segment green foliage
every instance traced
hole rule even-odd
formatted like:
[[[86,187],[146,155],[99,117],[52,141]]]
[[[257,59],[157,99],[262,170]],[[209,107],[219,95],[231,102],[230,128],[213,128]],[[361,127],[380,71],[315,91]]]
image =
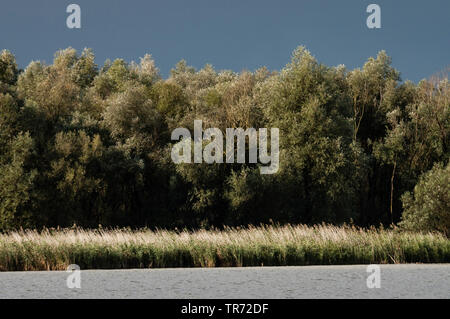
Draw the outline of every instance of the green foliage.
[[[141,86],[137,87],[133,86],[123,92],[117,94],[108,101],[107,107],[103,115],[105,124],[114,138],[125,139],[130,137],[139,132],[145,132],[152,133],[152,128],[156,126],[159,121],[158,114],[153,105],[153,102],[147,97],[145,88]]]
[[[227,70],[216,71],[210,64],[197,70],[182,60],[173,69],[168,79],[162,79],[151,55],[146,55],[137,63],[117,59],[98,68],[91,50],[86,48],[80,55],[72,48],[58,51],[49,66],[35,60],[21,73],[12,54],[5,50],[0,53],[0,228],[71,226],[75,224],[94,228],[99,224],[113,226],[185,227],[215,227],[275,222],[286,223],[354,222],[360,225],[387,224],[399,222],[402,214],[400,195],[413,189],[421,175],[432,169],[435,163],[449,163],[450,86],[447,78],[401,83],[398,71],[392,67],[390,57],[383,51],[366,62],[362,68],[348,71],[344,66],[329,67],[320,63],[302,46],[293,52],[291,61],[279,72],[270,72],[265,68],[237,73]],[[260,174],[258,164],[174,164],[171,159],[171,133],[174,128],[185,127],[193,133],[193,120],[202,120],[205,128],[280,128],[280,168],[277,174],[264,176]],[[408,213],[431,204],[432,186],[423,188],[405,207]],[[446,176],[444,171],[433,171],[437,181]],[[414,204],[417,196],[422,204]]]
[[[402,197],[404,211],[400,225],[408,229],[419,231],[439,231],[450,237],[450,164],[444,165],[440,164],[436,164],[431,170],[422,175],[414,189],[413,193],[407,191]]]
[[[341,93],[345,88],[345,79],[337,69],[328,68],[318,63],[306,49],[300,47],[293,54],[292,62],[274,79],[269,80],[263,90],[268,96],[263,97],[264,112],[271,126],[278,127],[283,134],[282,144],[281,173],[285,181],[289,180],[292,185],[290,197],[297,197],[297,205],[291,205],[292,214],[297,215],[300,221],[311,222],[344,220],[350,217],[355,217],[352,204],[357,182],[354,178],[353,157],[350,147],[351,126],[347,118],[350,111],[349,105]]]
[[[447,80],[443,80],[434,85],[430,82],[422,81],[416,88],[409,82],[387,91],[385,102],[389,110],[385,115],[387,123],[385,136],[373,144],[374,148],[373,152],[375,157],[384,164],[390,167],[392,171],[391,180],[391,191],[400,194],[414,187],[420,175],[429,170],[438,162],[448,162],[449,157],[448,146],[448,139],[450,135],[450,86]],[[394,194],[391,193],[391,200],[393,200]],[[400,198],[396,195],[398,203]]]
[[[79,221],[86,223],[90,219],[83,216],[91,214],[100,214],[99,207],[95,207],[95,203],[93,194],[103,195],[105,191],[105,185],[101,178],[97,177],[104,148],[98,134],[91,138],[83,131],[78,132],[58,133],[55,137],[55,143],[53,147],[56,153],[55,159],[50,163],[51,169],[48,176],[56,186],[57,194],[56,200],[61,200],[60,207],[64,207],[58,215],[59,224],[75,223]],[[69,216],[64,216],[64,214],[69,214]]]
[[[29,209],[33,188],[33,183],[37,173],[35,170],[28,170],[28,162],[30,154],[33,150],[33,142],[28,133],[19,133],[17,136],[12,138],[8,144],[6,152],[4,151],[0,160],[0,230],[22,226],[26,227],[32,225],[29,220],[33,218]]]
[[[18,67],[16,63],[14,55],[10,52],[6,50],[2,50],[0,53],[0,94],[9,93],[13,92],[16,84],[19,72]]]
[[[20,115],[19,114],[19,107],[16,100],[12,96],[8,94],[0,94],[0,115],[1,113],[0,122],[0,151],[5,147],[4,143],[7,143],[9,139],[17,133],[18,123]]]
[[[169,82],[160,81],[152,87],[152,97],[156,105],[156,109],[167,117],[176,118],[180,119],[183,115],[188,102],[184,95],[182,88],[178,84]]]
[[[50,66],[45,66],[38,62],[32,62],[25,70],[18,80],[18,91],[20,98],[24,99],[25,103],[36,108],[44,113],[49,120],[55,123],[68,116],[73,112],[82,108],[83,102],[82,85],[86,85],[86,82],[95,75],[95,70],[90,70],[88,60],[94,57],[89,57],[89,53],[85,52],[82,58],[78,58],[74,49],[69,48],[65,50],[59,51],[55,54],[54,63]]]

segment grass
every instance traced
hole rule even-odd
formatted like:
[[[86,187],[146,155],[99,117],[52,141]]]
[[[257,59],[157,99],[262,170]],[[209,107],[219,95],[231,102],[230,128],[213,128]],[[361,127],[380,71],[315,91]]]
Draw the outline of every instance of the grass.
[[[366,230],[348,226],[341,227],[326,225],[319,225],[312,227],[302,225],[296,226],[286,226],[265,226],[241,228],[228,228],[224,230],[172,231],[131,230],[127,229],[104,230],[100,229],[94,230],[71,229],[35,231],[23,231],[0,234],[0,271],[53,270],[65,270],[69,264],[77,264],[83,269],[163,268],[168,267],[221,267],[246,266],[324,265],[386,263],[450,263],[450,240],[444,236],[436,233],[414,233],[395,230],[372,229]]]

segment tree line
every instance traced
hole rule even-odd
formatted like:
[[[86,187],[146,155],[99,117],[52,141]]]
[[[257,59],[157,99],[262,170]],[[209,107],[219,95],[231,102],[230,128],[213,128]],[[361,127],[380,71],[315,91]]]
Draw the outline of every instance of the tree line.
[[[183,227],[215,227],[267,223],[354,223],[362,226],[397,223],[410,227],[448,231],[450,222],[449,178],[450,85],[446,76],[414,83],[401,80],[399,71],[392,67],[390,57],[383,51],[360,67],[350,71],[343,66],[330,67],[320,63],[302,46],[293,51],[291,61],[280,71],[269,71],[265,66],[253,72],[216,71],[210,64],[197,71],[182,60],[172,69],[169,77],[164,80],[150,55],[146,55],[137,63],[122,60],[106,61],[102,67],[95,65],[93,50],[85,49],[80,55],[72,48],[58,51],[51,65],[33,61],[23,70],[19,70],[13,54],[5,49],[0,53],[0,229],[80,226]],[[258,163],[236,164],[174,164],[171,159],[171,132],[178,127],[187,127],[192,133],[194,120],[201,120],[205,128],[279,128],[280,136],[279,172],[261,176]]]

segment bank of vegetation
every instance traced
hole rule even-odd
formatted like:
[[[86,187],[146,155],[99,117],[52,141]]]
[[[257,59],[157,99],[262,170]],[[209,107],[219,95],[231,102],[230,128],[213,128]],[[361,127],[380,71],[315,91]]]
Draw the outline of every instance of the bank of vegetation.
[[[219,71],[208,65],[198,70],[181,61],[173,69],[168,78],[162,78],[151,56],[147,54],[137,63],[117,59],[97,66],[92,50],[86,49],[80,54],[71,48],[56,52],[52,65],[33,60],[23,71],[19,69],[12,53],[5,50],[0,53],[0,232],[22,228],[70,227],[74,224],[85,228],[108,227],[208,229],[214,227],[278,223],[284,224],[351,223],[362,226],[399,224],[405,229],[443,232],[448,235],[450,228],[450,169],[449,165],[450,87],[447,74],[414,83],[403,80],[384,50],[355,70],[321,64],[302,46],[293,52],[291,61],[280,72],[263,68],[243,72]],[[210,128],[279,128],[280,140],[279,172],[261,176],[258,163],[234,164],[174,164],[171,159],[171,132],[178,127],[188,128],[193,136],[194,120],[201,120],[205,129]],[[394,247],[385,247],[394,258],[403,258],[391,249],[403,246],[402,235],[384,233],[373,238],[394,238]],[[295,244],[280,249],[272,247],[282,263],[299,247]],[[365,261],[367,248],[361,247],[364,255],[349,253],[346,247],[340,260]],[[193,251],[180,248],[173,253],[180,258],[187,252],[186,263],[199,264]],[[232,263],[253,263],[243,250],[241,257],[222,257]],[[309,250],[305,257],[294,257],[294,263],[321,261],[323,257],[310,257]],[[120,246],[98,254],[122,255]],[[373,252],[373,259],[390,260],[388,255]],[[214,262],[221,263],[222,256],[214,254]],[[232,245],[224,251],[225,256],[232,253]],[[91,254],[84,247],[79,253]],[[47,245],[36,247],[45,252]],[[160,261],[149,257],[156,266]],[[209,247],[199,243],[198,249]]]
[[[106,230],[99,229],[93,230],[69,229],[13,232],[0,235],[0,271],[47,270],[65,270],[70,264],[77,264],[83,269],[163,268],[168,267],[213,267],[258,266],[327,265],[354,264],[413,263],[450,263],[450,241],[440,233],[422,233],[403,231],[396,229],[363,229],[347,226],[320,225],[312,227],[299,225],[271,226],[239,228],[227,228],[223,230],[173,231],[162,230],[152,231],[147,229],[135,230],[124,229]]]

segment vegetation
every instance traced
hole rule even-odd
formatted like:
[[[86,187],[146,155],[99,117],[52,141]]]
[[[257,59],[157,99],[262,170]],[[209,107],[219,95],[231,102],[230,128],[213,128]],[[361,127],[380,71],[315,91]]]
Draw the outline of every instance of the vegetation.
[[[450,180],[450,166],[448,163],[445,168],[441,165],[437,165],[430,171],[420,178],[419,183],[415,186],[413,194],[405,192],[403,200],[405,209],[401,225],[412,230],[420,231],[423,230],[438,230],[445,234],[449,237],[450,235]]]
[[[450,262],[450,241],[439,233],[429,233],[423,234],[394,230],[373,229],[365,230],[348,226],[339,227],[327,225],[312,226],[266,226],[242,228],[228,228],[224,230],[174,231],[159,230],[155,231],[145,230],[133,231],[124,229],[108,230],[88,230],[74,229],[34,231],[21,231],[0,235],[0,271],[27,270],[64,270],[71,264],[77,264],[83,269],[187,267],[256,266],[317,265],[342,264],[397,263],[425,263]]]
[[[28,228],[79,226],[93,228],[100,224],[107,227],[210,228],[275,222],[280,224],[353,223],[363,226],[397,223],[402,219],[402,197],[405,209],[405,226],[418,225],[413,229],[448,231],[448,170],[436,169],[428,173],[433,167],[449,167],[450,87],[447,75],[437,80],[424,80],[417,84],[401,81],[400,73],[391,66],[391,60],[384,51],[367,61],[361,69],[349,70],[342,66],[331,67],[321,64],[302,46],[293,52],[291,62],[280,72],[270,72],[265,67],[251,72],[216,71],[210,64],[197,71],[182,61],[177,64],[167,79],[162,79],[150,55],[146,55],[139,63],[128,63],[121,59],[106,62],[102,67],[96,66],[93,51],[86,49],[80,55],[72,48],[58,51],[51,66],[35,61],[20,71],[11,52],[5,50],[0,53],[0,231]],[[418,261],[441,260],[449,255],[430,253],[428,245],[443,239],[429,235],[399,235],[392,233],[371,234],[373,245],[361,246],[365,236],[354,233],[340,245],[324,240],[317,244],[292,240],[265,247],[263,230],[246,231],[264,239],[261,245],[251,248],[240,241],[234,257],[233,244],[213,249],[210,242],[191,246],[183,243],[165,246],[174,233],[137,233],[144,238],[134,251],[120,246],[101,249],[106,243],[99,238],[100,246],[56,240],[63,245],[72,245],[68,252],[44,242],[34,248],[25,243],[1,251],[6,268],[30,268],[60,267],[73,260],[89,265],[92,250],[99,254],[94,264],[106,266],[99,258],[109,262],[141,265],[202,264],[192,248],[198,249],[205,263],[255,265],[259,249],[272,256],[260,262],[277,264],[327,263],[333,257],[337,262],[378,260],[388,262],[392,259]],[[175,127],[187,127],[192,132],[193,120],[202,120],[206,128],[280,128],[280,168],[277,174],[261,175],[257,164],[174,164],[170,158],[170,134]],[[188,241],[206,235],[212,238],[226,238],[240,232],[235,230],[225,233],[177,234]],[[282,228],[295,237],[303,228]],[[162,245],[150,249],[146,242],[154,240]],[[31,259],[21,259],[23,249],[29,250]],[[267,234],[279,233],[281,229],[269,229]],[[414,198],[401,195],[414,190]],[[431,216],[439,216],[439,222],[430,221]],[[353,253],[350,242],[360,248]],[[328,255],[334,248],[339,255]],[[116,236],[130,236],[125,231]]]

